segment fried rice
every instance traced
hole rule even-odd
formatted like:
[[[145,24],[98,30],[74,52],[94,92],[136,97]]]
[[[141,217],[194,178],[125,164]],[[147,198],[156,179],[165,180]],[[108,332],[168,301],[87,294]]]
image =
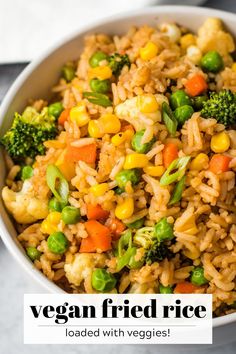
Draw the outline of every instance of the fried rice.
[[[106,292],[121,293],[160,293],[160,286],[170,288],[174,293],[189,292],[213,295],[213,309],[216,316],[234,312],[236,297],[236,209],[235,197],[236,149],[235,130],[224,125],[214,117],[203,118],[197,109],[172,136],[164,121],[162,112],[163,102],[168,104],[173,93],[179,90],[187,91],[187,82],[198,75],[207,83],[207,91],[219,92],[226,89],[236,93],[236,72],[232,54],[235,49],[234,41],[219,19],[209,18],[194,35],[187,29],[172,23],[164,23],[154,28],[147,26],[133,27],[123,36],[110,36],[102,33],[86,36],[83,50],[77,62],[69,63],[76,72],[71,82],[62,76],[57,85],[52,88],[53,98],[49,103],[41,100],[29,104],[39,112],[53,102],[61,102],[65,111],[69,112],[82,104],[89,121],[82,126],[69,114],[63,124],[59,124],[57,138],[44,142],[46,154],[25,161],[33,166],[33,176],[23,181],[17,177],[21,168],[20,163],[6,154],[8,173],[2,194],[6,207],[15,220],[19,241],[25,250],[31,246],[41,252],[33,264],[48,278],[69,293],[93,293],[100,292],[93,286],[92,279],[95,269],[104,269],[116,279],[116,285]],[[66,224],[59,215],[54,231],[62,232],[68,241],[68,246],[64,253],[53,252],[47,240],[50,234],[42,226],[52,212],[47,206],[53,192],[48,185],[46,176],[48,165],[57,166],[68,182],[69,187],[68,204],[79,209],[81,218],[77,223]],[[114,54],[127,55],[130,65],[124,65],[118,74],[109,76],[111,90],[107,95],[112,104],[105,107],[84,96],[83,92],[91,92],[90,82],[96,68],[91,67],[91,57],[98,52],[102,52],[108,57]],[[137,229],[127,226],[142,219],[144,224],[139,229],[152,230],[158,222],[165,220],[172,228],[174,237],[163,243],[167,253],[146,262],[147,249],[134,241]],[[133,135],[141,130],[145,130],[141,143],[148,143],[154,138],[153,143],[148,151],[142,154],[146,156],[147,166],[158,167],[159,175],[152,174],[146,166],[139,167],[142,156],[138,156],[137,168],[140,172],[140,179],[135,185],[128,181],[118,195],[119,184],[116,177],[121,172],[127,169],[127,156],[137,153],[132,144]],[[168,166],[164,161],[165,148],[169,144],[175,144],[178,158],[187,156],[191,158],[184,171],[185,180],[181,198],[174,203],[170,203],[174,189],[180,178],[169,184],[160,183]],[[91,238],[91,231],[87,226],[89,219],[88,206],[98,206],[107,213],[95,219],[109,231],[110,245],[104,250],[97,247],[81,251],[82,242]],[[213,172],[210,168],[210,162],[213,155],[211,140],[216,135],[223,132],[227,133],[230,143],[222,155],[230,158],[228,170]],[[135,250],[136,267],[132,267],[127,262],[120,270],[117,265],[119,261],[117,251],[119,241],[126,231],[131,231]],[[217,51],[223,59],[224,67],[217,73],[204,71],[200,64],[201,59],[208,51]],[[94,144],[96,148],[96,160],[90,164],[83,156],[77,160],[63,159],[69,144],[76,149],[85,148]],[[89,126],[91,121],[99,122],[105,115],[113,126],[113,119],[118,118],[121,127],[116,133],[102,130],[103,126],[99,124],[100,135],[92,135]],[[197,267],[203,268],[205,283],[193,285],[189,291],[177,286],[191,283],[191,276]],[[156,112],[141,112],[140,101],[155,97]],[[120,214],[117,209],[128,201],[131,201],[131,212]],[[193,163],[200,154],[205,154],[205,162],[196,168]],[[104,192],[99,195],[93,192],[93,187],[105,184]],[[98,68],[109,67],[108,59],[99,61]],[[144,55],[151,43],[155,55]],[[23,204],[15,197],[25,192]],[[117,139],[126,135],[125,139],[118,144]]]

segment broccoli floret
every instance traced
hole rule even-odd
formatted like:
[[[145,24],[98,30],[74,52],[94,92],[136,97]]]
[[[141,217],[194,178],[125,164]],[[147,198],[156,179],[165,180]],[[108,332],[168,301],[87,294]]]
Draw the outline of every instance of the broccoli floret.
[[[57,133],[56,118],[48,114],[48,108],[46,107],[39,113],[32,107],[27,107],[22,115],[15,113],[14,121],[11,128],[7,132],[0,140],[0,141],[5,147],[11,157],[15,160],[19,161],[27,157],[33,158],[37,155],[41,155],[45,154],[45,147],[42,143],[47,140],[54,139]]]
[[[152,264],[152,263],[157,261],[161,261],[166,258],[169,258],[171,253],[165,244],[161,243],[156,239],[155,239],[152,244],[150,248],[147,251],[145,255],[145,262],[148,264]]]
[[[214,92],[210,93],[210,97],[207,101],[203,102],[203,107],[201,111],[201,116],[205,118],[214,118],[220,123],[225,125],[226,127],[234,125],[236,122],[236,95],[232,91],[228,90],[223,90],[218,93]]]
[[[155,233],[155,228],[153,227],[144,227],[138,230],[137,230],[134,236],[133,240],[134,244],[138,245],[142,247],[146,250],[144,257],[144,262],[148,264],[150,264],[157,261],[162,261],[165,257],[170,258],[172,254],[165,243],[160,241],[156,236]]]
[[[112,55],[108,58],[110,69],[111,67],[112,72],[115,76],[119,76],[123,67],[126,65],[130,68],[131,65],[130,60],[127,54],[123,55],[121,55],[117,53],[116,53]]]
[[[149,249],[151,246],[153,242],[154,236],[154,227],[144,227],[137,230],[133,238],[133,240],[134,244],[138,245],[146,249]]]

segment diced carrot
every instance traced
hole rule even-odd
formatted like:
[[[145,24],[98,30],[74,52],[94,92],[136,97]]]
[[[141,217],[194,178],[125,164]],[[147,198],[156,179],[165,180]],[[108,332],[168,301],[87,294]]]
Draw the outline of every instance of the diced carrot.
[[[116,240],[118,239],[120,235],[126,228],[125,224],[121,221],[116,218],[112,219],[108,219],[108,222],[106,224],[110,230],[113,236],[113,239]]]
[[[79,252],[85,253],[94,252],[96,251],[96,247],[95,246],[92,238],[90,237],[92,236],[88,236],[88,237],[82,239],[81,242]]]
[[[93,247],[94,244],[96,250],[104,252],[110,249],[111,249],[111,233],[108,227],[105,226],[95,220],[89,220],[84,224],[89,236],[88,237],[92,239],[87,241],[90,247],[91,245],[91,249],[95,249]],[[87,252],[91,252],[93,251],[89,251]],[[82,251],[84,248],[83,246]],[[82,253],[81,249],[80,250]]]
[[[187,93],[191,96],[196,96],[200,94],[206,90],[208,86],[203,76],[199,74],[197,74],[187,81],[185,85]]]
[[[64,123],[68,120],[70,111],[70,109],[67,109],[63,110],[58,119],[58,124],[63,125],[64,125]]]
[[[69,161],[65,164],[58,165],[58,167],[61,172],[68,182],[70,182],[72,178],[74,178],[76,174],[75,165],[75,163],[70,161]]]
[[[229,170],[229,164],[231,160],[231,158],[227,156],[219,154],[215,154],[211,159],[209,165],[209,170],[215,174],[219,174],[223,172],[225,172]]]
[[[75,161],[73,162],[79,161],[83,161],[89,164],[91,164],[95,162],[96,160],[96,144],[90,144],[85,146],[77,147],[73,146],[69,144],[67,148],[66,158],[70,161]]]
[[[193,293],[198,289],[200,288],[196,286],[191,283],[186,281],[187,282],[178,283],[175,288],[174,291],[175,294],[189,294]]]
[[[73,161],[68,161],[68,158],[66,161],[66,150],[65,148],[59,156],[55,164],[60,170],[63,175],[67,180],[67,181],[71,181],[72,178],[75,177],[76,173],[75,168],[75,162]]]
[[[163,150],[163,163],[165,168],[169,168],[168,167],[171,163],[173,161],[178,158],[178,147],[173,143],[166,143]]]
[[[90,219],[100,220],[101,219],[107,219],[108,215],[109,217],[109,212],[105,210],[98,204],[97,205],[87,204],[87,218]]]

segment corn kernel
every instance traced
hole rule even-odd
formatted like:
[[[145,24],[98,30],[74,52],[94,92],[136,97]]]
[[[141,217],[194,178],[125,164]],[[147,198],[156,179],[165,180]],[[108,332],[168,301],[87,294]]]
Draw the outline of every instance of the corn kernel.
[[[139,110],[143,113],[153,113],[157,111],[159,107],[159,105],[154,95],[150,94],[145,94],[147,95],[142,95],[138,96],[138,100],[137,102]]]
[[[115,134],[119,132],[121,128],[121,124],[119,119],[116,115],[112,114],[104,114],[106,115],[102,115],[99,119],[99,123],[101,126],[104,132],[104,133],[111,134]]]
[[[111,141],[114,146],[118,146],[125,142],[127,138],[126,139],[126,135],[125,132],[121,132],[117,134],[112,137]]]
[[[103,80],[108,79],[112,77],[112,71],[110,67],[108,66],[97,66],[99,67],[91,68],[90,68],[88,73],[89,79],[98,78],[96,79]]]
[[[58,224],[60,222],[61,218],[61,213],[56,211],[49,213],[47,217],[47,220],[53,224]]]
[[[78,126],[81,127],[87,124],[89,124],[88,123],[90,119],[89,115],[86,109],[86,107],[84,103],[81,103],[76,106],[72,108],[71,107],[70,114],[70,119],[71,121],[75,121]]]
[[[235,72],[236,72],[236,63],[235,61],[232,65],[231,69]]]
[[[61,213],[59,212],[50,212],[47,217],[42,223],[40,229],[42,233],[49,234],[49,235],[57,231],[58,231],[58,225],[61,220]]]
[[[122,144],[127,141],[130,141],[134,135],[134,131],[130,129],[125,130],[127,131],[121,132],[120,132],[112,137],[111,141],[114,146],[118,146]]]
[[[88,132],[91,137],[95,138],[99,138],[103,137],[104,133],[104,132],[98,120],[90,120],[88,124]]]
[[[40,230],[42,233],[50,235],[51,233],[52,235],[52,233],[57,231],[57,227],[56,229],[55,226],[50,225],[50,223],[48,221],[44,220],[41,225]]]
[[[207,155],[203,153],[200,153],[193,159],[190,165],[190,169],[192,170],[196,170],[201,171],[199,170],[206,169],[208,167],[209,159]]]
[[[133,198],[129,197],[125,199],[124,200],[121,204],[119,204],[117,205],[115,211],[115,216],[119,219],[121,220],[129,218],[133,215],[134,209],[134,203]]]
[[[180,40],[180,44],[182,48],[182,49],[186,50],[189,46],[197,44],[196,43],[196,36],[192,35],[194,34],[189,33],[184,35],[183,35]]]
[[[108,183],[102,183],[100,184],[95,185],[91,187],[90,188],[90,192],[96,197],[103,196],[109,189]]]
[[[224,131],[212,136],[211,141],[211,150],[216,153],[222,153],[228,150],[230,146],[230,139],[228,135],[225,131]]]
[[[150,42],[147,43],[145,47],[140,48],[140,57],[144,60],[150,60],[156,56],[158,52],[158,48],[156,44],[150,41]]]
[[[133,153],[128,155],[127,155],[125,159],[124,165],[124,169],[142,168],[146,167],[148,164],[148,159],[146,155],[145,154]]]
[[[149,175],[154,177],[158,177],[162,176],[162,175],[165,171],[165,170],[164,166],[158,166],[148,165],[143,169],[145,173]]]

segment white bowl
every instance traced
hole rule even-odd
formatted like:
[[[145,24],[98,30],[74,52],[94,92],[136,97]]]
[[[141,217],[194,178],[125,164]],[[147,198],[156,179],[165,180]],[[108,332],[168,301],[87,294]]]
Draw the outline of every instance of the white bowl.
[[[147,24],[155,26],[156,22],[169,21],[174,21],[196,31],[206,18],[211,17],[218,17],[222,19],[229,30],[236,37],[236,15],[222,11],[205,8],[181,6],[162,6],[142,9],[132,12],[125,13],[97,22],[91,27],[87,28],[64,41],[58,44],[42,55],[28,66],[16,80],[8,92],[1,106],[0,113],[0,137],[10,127],[13,117],[15,111],[21,111],[26,106],[28,98],[47,98],[50,93],[50,88],[57,82],[59,75],[61,66],[67,61],[77,59],[83,47],[83,38],[87,33],[101,32],[112,34],[121,34],[126,32],[131,25],[137,25]],[[7,213],[0,199],[0,233],[5,244],[13,256],[26,271],[46,289],[51,292],[58,293],[64,292],[50,281],[40,272],[36,269],[25,255],[23,250],[16,239],[16,233],[11,219]],[[235,340],[233,333],[236,327],[236,313],[213,319],[213,326],[219,329],[215,332],[218,342],[222,343],[230,339]],[[5,169],[2,154],[0,154],[0,190],[4,184]]]

